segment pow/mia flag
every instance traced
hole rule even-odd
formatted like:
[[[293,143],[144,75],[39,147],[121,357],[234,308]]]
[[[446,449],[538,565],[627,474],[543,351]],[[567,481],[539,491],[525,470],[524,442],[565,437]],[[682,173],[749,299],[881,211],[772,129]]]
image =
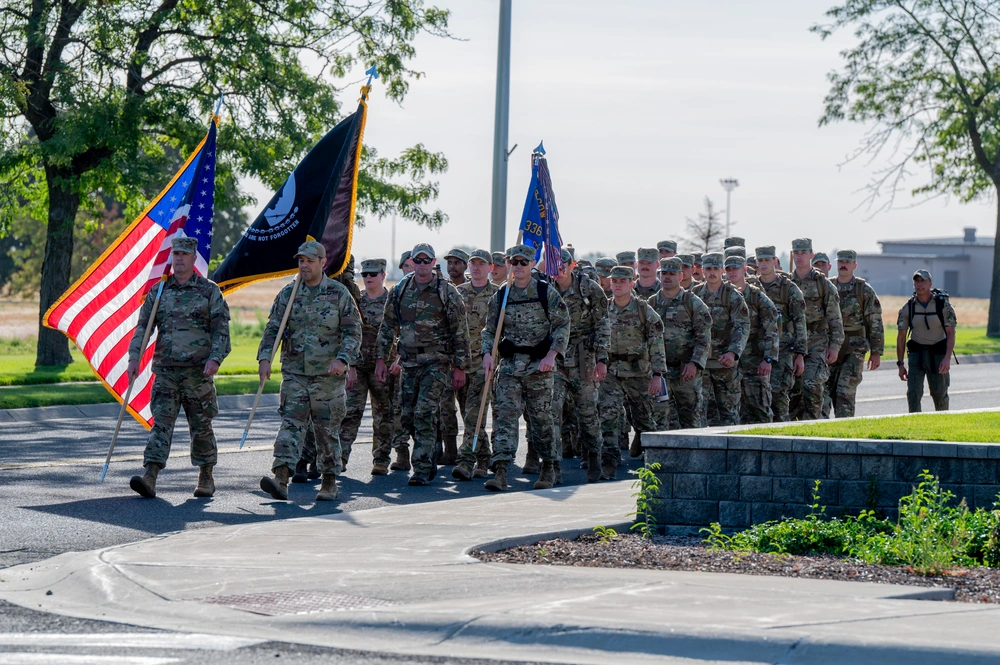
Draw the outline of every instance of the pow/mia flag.
[[[213,278],[225,294],[255,282],[293,274],[297,271],[296,251],[307,235],[319,239],[326,249],[327,259],[325,270],[330,277],[340,274],[348,265],[355,212],[357,179],[367,108],[364,93],[357,111],[343,120],[320,140],[297,166],[214,273]]]

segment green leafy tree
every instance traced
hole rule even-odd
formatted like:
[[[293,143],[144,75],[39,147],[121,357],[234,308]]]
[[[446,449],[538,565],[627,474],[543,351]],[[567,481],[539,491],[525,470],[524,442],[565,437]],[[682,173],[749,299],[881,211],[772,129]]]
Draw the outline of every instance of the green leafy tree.
[[[40,280],[40,306],[42,314],[69,286],[78,220],[99,218],[108,199],[121,203],[125,218],[135,217],[146,201],[145,188],[162,182],[174,155],[189,153],[203,136],[216,99],[224,91],[226,102],[218,141],[220,167],[257,178],[277,188],[307,149],[354,106],[356,86],[342,81],[357,66],[376,62],[388,97],[399,102],[418,73],[406,66],[416,53],[411,43],[421,33],[447,36],[448,11],[425,6],[421,0],[156,0],[0,0],[0,228],[7,230],[14,216],[26,214],[45,221],[45,241]],[[417,144],[397,159],[380,160],[371,155],[363,163],[361,209],[379,215],[391,209],[404,218],[435,226],[446,220],[441,212],[428,212],[422,207],[437,195],[436,185],[424,179],[447,168],[445,159]],[[40,326],[36,364],[54,365],[71,363],[66,337]],[[220,195],[238,201],[243,194],[231,187]]]
[[[825,39],[840,29],[852,29],[858,43],[841,53],[845,67],[828,75],[831,84],[820,125],[846,120],[870,126],[855,155],[888,159],[888,166],[876,172],[869,186],[869,203],[880,208],[889,207],[916,165],[926,171],[929,179],[910,190],[913,196],[952,195],[964,202],[997,196],[997,232],[1000,237],[1000,87],[1000,5],[994,0],[848,0],[826,12],[830,22],[811,29]],[[1000,337],[1000,242],[995,242],[987,335]]]

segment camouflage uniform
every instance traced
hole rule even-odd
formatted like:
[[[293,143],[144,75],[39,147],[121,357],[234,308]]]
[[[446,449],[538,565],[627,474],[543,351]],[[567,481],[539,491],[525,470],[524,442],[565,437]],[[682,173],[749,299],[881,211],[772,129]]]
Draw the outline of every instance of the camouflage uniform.
[[[846,283],[835,282],[839,293],[845,339],[836,362],[830,366],[829,384],[834,404],[835,418],[854,417],[857,387],[861,382],[867,352],[880,356],[884,354],[884,334],[881,305],[876,292],[865,280],[855,277]]]
[[[710,425],[739,425],[741,396],[740,383],[740,361],[750,333],[750,319],[748,307],[741,294],[729,282],[723,282],[714,294],[709,289],[707,283],[694,288],[693,293],[701,299],[709,309],[712,317],[712,345],[703,380],[706,397],[706,410],[701,420]],[[734,365],[728,368],[721,365],[718,359],[727,352],[732,352],[736,358]],[[721,264],[721,254],[707,254],[702,258],[706,265]]]
[[[485,327],[491,297],[499,290],[498,286],[488,281],[484,287],[477,289],[470,280],[457,287],[464,301],[470,342],[470,359],[465,386],[457,392],[460,404],[463,410],[464,432],[463,439],[459,452],[459,463],[464,463],[471,467],[479,461],[481,467],[488,464],[491,456],[490,438],[484,426],[476,442],[477,447],[474,453],[472,449],[482,396],[486,381],[486,374],[482,367],[482,332]],[[497,416],[494,409],[494,421]],[[484,425],[486,415],[484,410]]]
[[[703,372],[708,359],[711,342],[712,320],[710,310],[702,300],[689,291],[680,289],[674,297],[668,298],[662,290],[651,298],[648,303],[662,320],[666,368],[665,376],[668,385],[669,401],[654,403],[654,415],[658,430],[695,428],[701,426],[700,414],[704,411],[703,396]],[[696,376],[688,382],[681,378],[684,366],[691,361],[697,366]]]
[[[389,359],[394,340],[398,337],[397,349],[403,370],[401,377],[401,428],[414,439],[412,462],[414,479],[430,480],[436,471],[433,459],[436,436],[436,415],[445,392],[452,384],[453,369],[469,369],[469,340],[464,303],[461,296],[451,283],[436,276],[423,285],[412,275],[408,275],[397,284],[386,304],[377,344],[377,358]],[[429,251],[433,258],[433,249],[426,245],[417,245],[412,256]]]
[[[144,454],[144,465],[155,464],[165,468],[171,446],[173,430],[179,410],[183,406],[189,429],[191,444],[191,461],[193,466],[215,466],[217,459],[217,445],[211,422],[219,410],[213,378],[204,374],[204,366],[209,359],[221,364],[231,351],[229,331],[230,312],[218,286],[214,282],[194,273],[183,285],[177,283],[175,276],[170,276],[164,285],[153,326],[157,332],[152,368],[155,375],[150,398],[153,426],[149,433]],[[129,346],[129,361],[139,361],[140,349],[155,299],[157,286],[148,293],[140,311],[136,329]]]
[[[281,367],[282,379],[278,412],[282,420],[274,445],[273,470],[286,465],[293,469],[300,458],[307,431],[313,429],[316,439],[316,465],[322,475],[339,475],[342,471],[342,454],[340,438],[340,427],[346,413],[346,377],[330,374],[331,365],[338,359],[350,367],[358,363],[362,341],[362,325],[359,311],[349,290],[338,282],[324,275],[319,284],[314,287],[299,283],[281,342]],[[288,304],[294,284],[289,282],[277,295],[272,305],[257,356],[258,362],[272,358],[278,328]]]
[[[764,377],[758,374],[759,365],[768,357],[773,369],[778,360],[780,352],[779,314],[776,307],[762,290],[756,286],[748,283],[743,293],[750,315],[750,336],[746,347],[739,361],[742,381],[741,419],[743,424],[772,422],[773,418],[770,376]]]

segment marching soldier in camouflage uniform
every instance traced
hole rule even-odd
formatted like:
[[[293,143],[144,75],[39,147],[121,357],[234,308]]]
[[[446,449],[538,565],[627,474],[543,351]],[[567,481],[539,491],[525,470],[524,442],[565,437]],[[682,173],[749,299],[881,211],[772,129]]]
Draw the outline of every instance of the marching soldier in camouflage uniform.
[[[466,385],[457,391],[459,402],[463,409],[464,433],[462,445],[458,452],[458,461],[451,474],[454,478],[464,481],[470,480],[474,477],[486,477],[491,456],[490,439],[484,428],[479,434],[476,452],[472,449],[482,396],[487,376],[482,367],[476,360],[482,356],[482,332],[485,328],[490,299],[500,289],[488,279],[493,256],[485,250],[478,249],[471,252],[469,264],[471,279],[457,288],[464,301],[470,341],[470,368],[466,375]]]
[[[640,248],[638,251],[638,278],[634,288],[637,295],[646,300],[659,291],[660,283],[657,275],[657,271],[659,263],[659,254],[658,250],[651,248]]]
[[[789,417],[789,398],[796,379],[804,371],[804,357],[808,348],[805,313],[805,302],[800,290],[786,274],[777,272],[776,252],[774,246],[762,246],[755,249],[758,266],[758,273],[752,283],[761,287],[779,312],[780,352],[772,366],[771,379],[773,421],[787,421]]]
[[[681,288],[687,291],[691,290],[695,284],[693,278],[694,256],[691,254],[679,254],[675,257],[681,261],[682,269],[680,283]]]
[[[620,447],[614,444],[619,440],[621,427],[620,414],[625,403],[629,403],[636,433],[629,451],[635,458],[642,454],[641,433],[656,430],[652,412],[652,396],[659,391],[666,368],[663,344],[663,325],[658,315],[647,303],[632,293],[634,272],[626,266],[616,266],[612,272],[613,299],[609,304],[610,343],[608,353],[609,361],[607,374],[600,386],[600,410],[603,440],[602,479],[615,480],[617,466],[620,460]]]
[[[723,255],[718,253],[710,253],[703,256],[703,266],[706,282],[692,290],[709,308],[712,318],[712,347],[703,380],[706,397],[707,417],[702,419],[712,425],[739,425],[741,396],[739,362],[748,340],[750,329],[750,320],[748,308],[740,293],[730,284],[722,281]]]
[[[443,440],[443,451],[438,462],[441,465],[452,465],[456,463],[458,452],[457,444],[458,426],[458,415],[460,411],[464,413],[464,406],[460,400],[456,405],[456,391],[450,388],[445,391],[441,406],[439,425],[439,440],[437,444],[440,453]],[[465,251],[459,248],[453,248],[444,257],[449,279],[456,288],[466,282],[465,273],[468,266],[469,256]]]
[[[827,254],[823,252],[818,252],[814,254],[811,263],[812,267],[820,272],[829,279],[831,267],[831,263]],[[823,405],[821,412],[822,419],[828,419],[833,412],[832,381],[828,380],[824,385]],[[831,377],[833,368],[831,365]]]
[[[190,433],[192,464],[200,468],[195,497],[212,497],[215,490],[212,470],[217,461],[217,445],[210,421],[219,412],[213,377],[231,350],[229,331],[230,312],[219,287],[213,282],[195,273],[194,266],[198,243],[196,237],[175,237],[171,241],[171,259],[172,273],[164,284],[155,320],[151,323],[157,330],[152,369],[154,375],[150,405],[153,421],[144,453],[144,475],[131,477],[130,488],[146,498],[154,498],[158,473],[166,465],[171,445],[173,430],[179,410],[183,406]],[[142,351],[141,346],[156,297],[157,285],[147,295],[139,314],[138,324],[129,346],[128,376],[133,379],[138,373]]]
[[[350,292],[345,286],[325,275],[326,253],[322,244],[313,239],[301,244],[296,254],[299,266],[299,282],[281,341],[282,378],[279,410],[282,420],[274,445],[273,478],[265,475],[260,482],[261,489],[277,500],[287,500],[289,474],[301,457],[304,439],[311,420],[316,438],[316,462],[323,479],[316,501],[331,501],[337,498],[336,476],[342,472],[340,429],[346,410],[346,376],[350,367],[359,361],[362,339],[362,325],[360,313]],[[272,350],[277,343],[277,331],[289,302],[294,283],[289,283],[276,296],[258,350],[260,380],[270,378]]]
[[[499,287],[505,284],[507,280],[508,268],[505,256],[503,252],[498,251],[491,254],[492,260],[492,265],[490,271],[490,279],[492,283]]]
[[[693,255],[692,279],[694,283],[704,283],[703,264],[703,254],[696,251]]]
[[[724,251],[736,247],[741,248],[745,248],[745,240],[744,238],[733,236],[731,236],[724,239]]]
[[[384,286],[386,262],[383,258],[362,261],[362,277],[365,289],[361,296],[360,311],[363,324],[363,330],[360,362],[349,371],[355,373],[354,384],[347,391],[347,412],[340,429],[342,457],[348,460],[363,416],[366,404],[370,397],[373,426],[373,460],[372,475],[386,475],[388,471],[392,439],[392,397],[395,387],[395,381],[381,382],[375,379],[375,347],[389,293]]]
[[[831,374],[828,383],[831,389],[837,418],[854,416],[857,387],[862,380],[866,352],[871,352],[867,367],[871,370],[878,369],[884,350],[884,334],[881,304],[875,291],[864,279],[854,276],[857,265],[857,253],[852,250],[841,250],[837,252],[838,275],[835,283],[839,291],[841,312],[846,339],[835,362],[830,367]]]
[[[695,428],[701,426],[700,415],[704,411],[702,374],[708,359],[711,343],[712,314],[702,300],[680,286],[683,265],[679,256],[660,261],[661,290],[647,301],[662,320],[666,368],[665,377],[667,381],[669,398],[668,402],[654,402],[654,417],[658,430]]]
[[[829,365],[835,362],[845,338],[837,288],[820,272],[811,266],[813,255],[811,238],[801,238],[792,241],[792,259],[795,266],[790,278],[801,289],[805,302],[805,309],[808,338],[808,351],[804,360],[804,371],[796,382],[791,399],[792,404],[798,402],[798,407],[790,415],[794,418],[804,420],[821,419],[824,387],[829,377]]]
[[[670,240],[664,240],[657,243],[658,257],[661,261],[666,258],[671,258],[677,255],[677,242]]]
[[[725,258],[726,273],[729,283],[743,295],[750,314],[750,336],[740,360],[740,369],[742,380],[741,420],[743,424],[772,422],[773,418],[770,377],[773,365],[779,357],[780,349],[779,314],[775,306],[759,287],[747,283],[745,259],[736,255]]]
[[[395,458],[388,468],[392,471],[407,471],[411,470],[409,445],[410,433],[402,427],[402,400],[401,393],[402,383],[400,377],[402,370],[398,356],[393,349],[388,367],[387,381],[392,389],[392,400],[393,416],[391,436],[392,440],[392,447],[396,452]],[[402,253],[398,267],[402,272],[404,277],[413,272],[413,263],[411,257],[411,250]],[[392,299],[395,286],[389,289],[388,298]]]
[[[615,258],[618,266],[619,265],[630,267],[634,274],[637,270],[637,252],[625,250],[616,254]]]
[[[612,297],[610,276],[611,276],[611,271],[617,264],[617,260],[609,257],[601,257],[595,263],[595,270],[598,276],[600,285],[605,294],[606,298],[610,299]]]
[[[553,286],[534,277],[531,271],[535,264],[535,249],[523,244],[509,248],[506,255],[513,274],[512,282],[492,296],[485,329],[482,334],[483,370],[488,373],[494,370],[492,352],[505,289],[510,288],[498,351],[500,358],[496,389],[497,406],[493,461],[495,476],[486,483],[486,488],[495,491],[507,490],[507,467],[516,454],[519,416],[526,412],[530,427],[528,435],[542,461],[541,475],[534,485],[535,489],[551,488],[555,480],[552,413],[551,405],[556,357],[566,354],[570,331],[569,314],[566,305]]]
[[[426,486],[434,479],[437,469],[434,454],[436,431],[436,414],[446,388],[459,389],[465,385],[465,373],[469,360],[469,339],[464,303],[461,296],[451,283],[435,275],[434,268],[436,257],[430,244],[422,243],[415,246],[411,254],[415,272],[398,282],[387,302],[376,348],[376,377],[383,382],[389,372],[384,360],[389,358],[393,342],[398,338],[397,350],[402,368],[402,427],[414,438],[413,473],[409,481],[410,486]]]
[[[562,259],[565,265],[553,282],[569,311],[570,319],[570,338],[565,356],[557,359],[557,369],[554,381],[552,408],[555,417],[553,456],[558,457],[565,421],[564,405],[568,395],[572,398],[576,407],[570,415],[579,420],[579,435],[588,469],[587,480],[592,483],[600,480],[602,443],[596,383],[602,381],[607,372],[610,331],[607,301],[599,285],[583,275],[574,276],[572,272],[573,262],[569,252],[563,251]]]

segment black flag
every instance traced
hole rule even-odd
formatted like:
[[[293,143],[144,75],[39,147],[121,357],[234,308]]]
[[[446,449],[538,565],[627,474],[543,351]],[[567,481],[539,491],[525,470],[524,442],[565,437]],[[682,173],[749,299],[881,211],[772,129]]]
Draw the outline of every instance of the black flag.
[[[258,281],[294,274],[297,270],[296,251],[308,236],[319,239],[326,249],[327,259],[325,271],[332,277],[346,269],[349,260],[355,212],[357,179],[367,107],[363,97],[356,112],[347,117],[321,139],[297,166],[214,273],[212,277],[226,293]]]

